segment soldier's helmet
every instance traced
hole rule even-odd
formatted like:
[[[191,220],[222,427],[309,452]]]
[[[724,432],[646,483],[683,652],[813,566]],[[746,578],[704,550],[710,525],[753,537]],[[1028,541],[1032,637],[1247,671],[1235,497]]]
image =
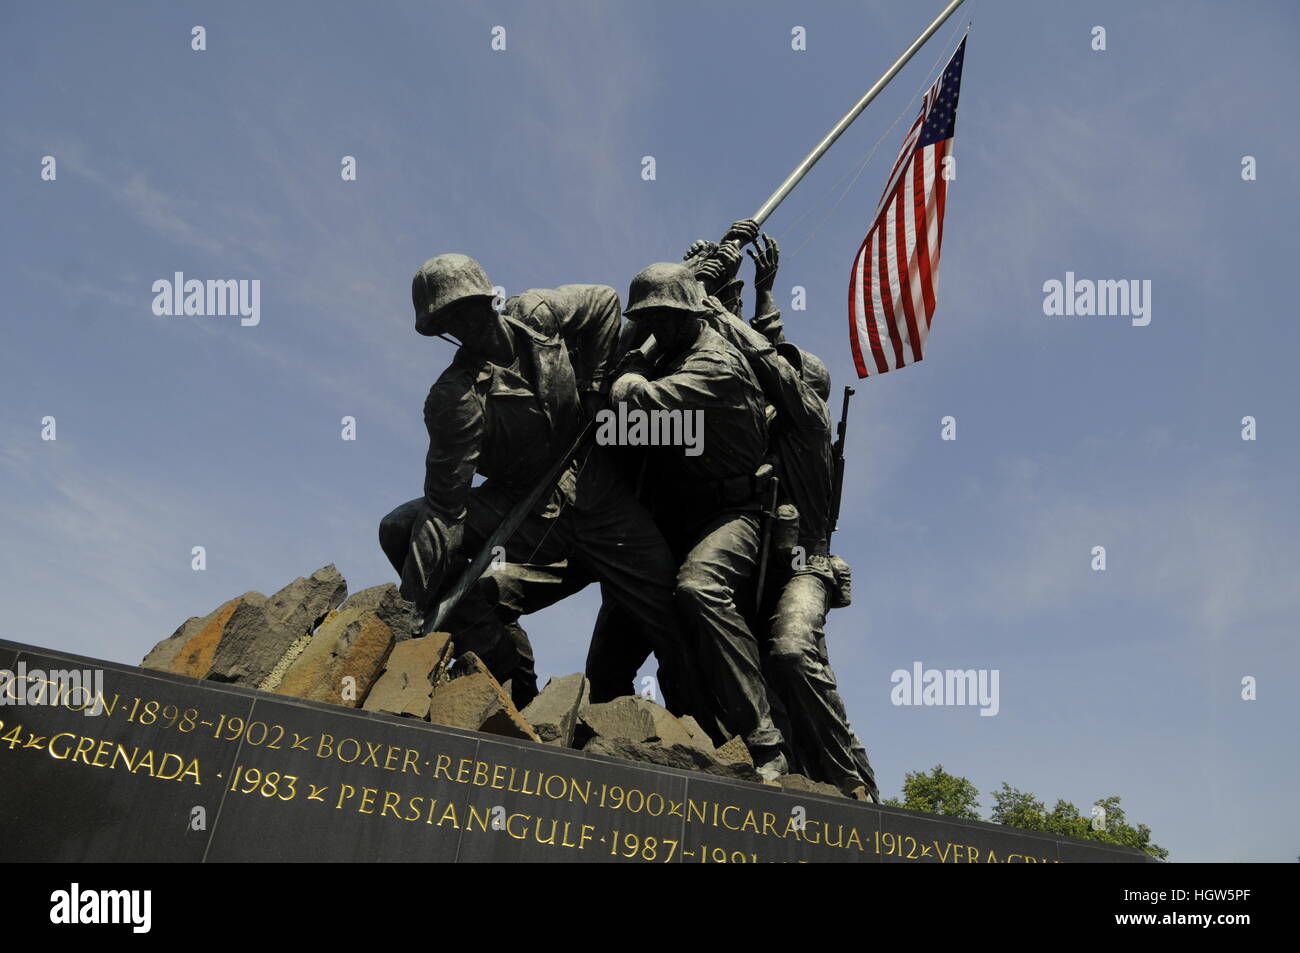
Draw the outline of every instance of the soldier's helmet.
[[[438,318],[452,305],[468,299],[492,299],[494,295],[492,286],[484,270],[476,260],[462,254],[450,253],[431,257],[420,267],[412,282],[412,298],[416,316],[416,330],[423,335],[434,335],[444,330]]]
[[[708,310],[704,304],[704,288],[690,268],[680,263],[655,263],[640,272],[632,279],[624,315],[635,319],[639,313],[655,309],[669,309],[687,314],[702,314]]]
[[[744,281],[738,278],[732,278],[713,294],[726,309],[739,316],[741,304]]]
[[[828,367],[817,356],[798,347],[787,341],[783,341],[777,348],[777,352],[798,370],[803,381],[824,401],[829,401],[832,383]]]

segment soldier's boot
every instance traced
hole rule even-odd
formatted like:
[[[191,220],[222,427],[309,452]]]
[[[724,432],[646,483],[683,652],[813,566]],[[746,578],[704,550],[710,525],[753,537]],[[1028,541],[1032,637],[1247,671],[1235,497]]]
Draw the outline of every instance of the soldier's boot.
[[[767,749],[751,749],[751,754],[754,759],[756,771],[763,780],[775,780],[781,776],[789,773],[789,765],[785,753],[779,748],[771,748]]]
[[[506,632],[513,645],[515,655],[514,666],[509,679],[512,700],[518,710],[522,710],[539,694],[532,647],[527,634],[517,622],[506,624]]]

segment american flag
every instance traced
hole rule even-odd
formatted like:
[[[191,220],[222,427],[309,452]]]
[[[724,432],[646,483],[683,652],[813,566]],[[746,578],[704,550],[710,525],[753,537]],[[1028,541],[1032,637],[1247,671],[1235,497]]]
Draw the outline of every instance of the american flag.
[[[854,260],[848,299],[851,346],[859,378],[919,362],[934,312],[947,183],[943,176],[945,158],[951,154],[965,45],[964,37],[936,83],[927,91],[920,114],[907,135],[877,209],[875,219]]]

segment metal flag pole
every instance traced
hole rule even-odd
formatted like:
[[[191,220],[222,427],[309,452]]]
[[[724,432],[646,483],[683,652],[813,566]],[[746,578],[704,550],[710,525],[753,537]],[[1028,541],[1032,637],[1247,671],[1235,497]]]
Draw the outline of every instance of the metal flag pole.
[[[811,168],[888,83],[965,0],[953,0],[948,5],[848,112],[795,168],[751,217],[761,226],[774,210],[788,195]]]

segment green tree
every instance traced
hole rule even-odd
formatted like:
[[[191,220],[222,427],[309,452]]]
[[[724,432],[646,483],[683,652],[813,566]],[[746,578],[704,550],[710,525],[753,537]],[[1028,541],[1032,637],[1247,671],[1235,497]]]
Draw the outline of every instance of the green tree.
[[[1150,828],[1143,824],[1132,826],[1120,806],[1120,796],[1109,796],[1093,803],[1104,811],[1104,828],[1094,829],[1092,816],[1084,816],[1073,803],[1059,799],[1051,810],[1031,793],[1018,790],[1003,782],[1001,789],[993,794],[993,807],[988,820],[1008,826],[1135,848],[1159,860],[1168,859],[1168,850],[1152,842]],[[910,772],[905,776],[902,799],[890,798],[883,802],[888,805],[935,814],[974,820],[982,820],[978,808],[979,790],[966,778],[948,774],[939,763],[931,772]]]
[[[1160,860],[1167,860],[1169,851],[1151,842],[1151,831],[1146,825],[1130,826],[1121,805],[1119,796],[1112,796],[1093,802],[1103,810],[1104,826],[1094,828],[1092,816],[1083,816],[1073,803],[1059,799],[1049,813],[1044,804],[1030,793],[1018,790],[1003,782],[1001,790],[993,794],[994,805],[989,820],[1010,826],[1139,849]]]
[[[974,820],[981,819],[978,810],[978,789],[968,779],[948,774],[939,763],[931,772],[910,772],[906,774],[903,787],[903,799],[886,799],[884,803],[894,806],[936,814]]]

